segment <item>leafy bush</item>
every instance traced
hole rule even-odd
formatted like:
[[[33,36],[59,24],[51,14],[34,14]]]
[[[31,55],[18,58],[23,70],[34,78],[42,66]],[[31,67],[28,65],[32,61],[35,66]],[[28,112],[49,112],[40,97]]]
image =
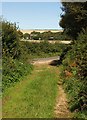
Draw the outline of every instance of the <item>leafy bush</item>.
[[[19,35],[17,31],[16,24],[8,23],[10,22],[3,21],[2,24],[2,43],[3,49],[2,50],[3,54],[5,54],[14,58],[18,58],[19,56],[19,50],[20,52],[19,47]]]
[[[2,85],[4,91],[5,88],[7,88],[12,85],[14,85],[12,84],[16,82],[21,80],[19,79],[21,78],[27,74],[28,73],[30,73],[33,67],[32,65],[25,63],[15,59],[12,59],[10,56],[9,60],[7,57],[3,57],[3,77],[2,75],[3,81],[2,80],[3,85],[2,83],[3,87]]]
[[[85,112],[87,109],[87,31],[85,31],[80,33],[77,41],[74,42],[76,43],[72,45],[72,49],[70,49],[66,55],[65,59],[63,61],[63,67],[62,76],[64,87],[66,91],[68,94],[69,101],[70,105],[70,109],[71,111],[75,111],[82,112],[82,117],[84,113],[85,118],[86,117],[85,113],[87,112]],[[80,116],[81,118],[81,115]]]
[[[2,82],[3,83],[2,86],[3,88],[2,89],[4,90],[15,83],[15,82],[20,81],[20,79],[28,73],[30,73],[33,67],[32,66],[28,61],[27,63],[27,49],[24,49],[24,45],[21,46],[21,43],[19,41],[22,34],[20,33],[19,32],[16,27],[16,24],[8,23],[10,22],[3,21],[2,24],[2,41],[3,45],[2,54],[2,69],[3,67]]]
[[[30,39],[30,35],[27,33],[26,33],[23,35],[24,39]]]
[[[66,45],[55,43],[56,44],[52,44],[46,41],[38,43],[22,42],[23,46],[24,44],[25,49],[27,49],[28,54],[31,55],[43,56],[44,57],[46,55],[50,56],[52,54],[53,55],[57,54],[55,55],[60,55],[62,51],[66,46]]]

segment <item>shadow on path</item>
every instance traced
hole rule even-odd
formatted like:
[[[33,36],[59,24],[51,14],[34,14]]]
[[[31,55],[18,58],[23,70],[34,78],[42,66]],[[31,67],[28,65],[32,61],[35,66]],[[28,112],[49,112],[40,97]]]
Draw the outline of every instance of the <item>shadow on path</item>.
[[[59,60],[53,60],[53,61],[49,63],[49,65],[54,66],[62,65],[60,64],[63,63]]]

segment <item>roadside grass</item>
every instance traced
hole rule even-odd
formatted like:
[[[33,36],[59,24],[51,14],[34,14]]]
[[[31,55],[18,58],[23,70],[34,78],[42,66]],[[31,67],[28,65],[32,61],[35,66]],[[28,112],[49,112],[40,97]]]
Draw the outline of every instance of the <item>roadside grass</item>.
[[[58,76],[58,68],[56,67],[44,65],[39,65],[41,66],[35,66],[35,67],[31,75],[26,76],[24,80],[19,82],[13,87],[8,88],[3,94],[3,107],[2,112],[3,114],[3,118],[50,118],[54,117],[54,108],[56,100],[57,94],[58,96],[57,90],[58,88],[57,83],[59,79]]]

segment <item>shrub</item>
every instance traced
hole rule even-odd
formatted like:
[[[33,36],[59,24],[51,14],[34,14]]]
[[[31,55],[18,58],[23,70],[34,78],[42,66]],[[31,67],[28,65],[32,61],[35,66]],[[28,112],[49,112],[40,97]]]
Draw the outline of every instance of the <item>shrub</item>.
[[[70,49],[66,55],[65,59],[63,61],[63,70],[62,75],[63,77],[62,76],[64,87],[65,89],[68,94],[69,98],[70,108],[71,111],[76,111],[80,112],[81,111],[85,116],[85,112],[87,109],[87,31],[80,33],[77,41],[74,42],[76,43],[72,45],[72,49]],[[69,74],[66,74],[66,71],[70,72],[73,75],[70,77],[67,75]]]
[[[44,57],[47,53],[47,55],[54,54],[59,54],[57,55],[61,54],[62,50],[67,46],[65,45],[57,43],[53,44],[52,44],[46,41],[38,43],[37,43],[23,42],[22,44],[24,45],[25,49],[27,49],[28,54],[30,55],[43,56]]]
[[[25,62],[14,59],[13,60],[10,56],[9,60],[7,57],[3,57],[3,63],[2,61],[3,68],[2,83],[3,87],[2,85],[3,91],[6,87],[7,88],[12,85],[14,84],[12,83],[15,83],[19,81],[20,81],[21,78],[29,73],[31,73],[31,71],[33,68],[34,67],[30,64],[25,63]]]
[[[3,55],[4,53],[7,57],[7,55],[13,57],[14,58],[18,58],[19,56],[19,50],[20,52],[19,47],[19,35],[17,31],[16,24],[8,23],[10,22],[3,21],[2,24],[2,42],[3,50],[2,48]]]
[[[2,39],[3,47],[2,51],[3,49],[2,54],[2,69],[3,67],[2,81],[3,85],[2,83],[3,90],[4,90],[15,83],[15,82],[20,81],[21,78],[28,73],[30,73],[33,67],[32,66],[28,61],[27,63],[27,56],[26,58],[27,54],[26,56],[27,52],[27,49],[19,42],[20,38],[19,32],[16,27],[16,24],[8,23],[10,22],[3,21],[2,24]]]

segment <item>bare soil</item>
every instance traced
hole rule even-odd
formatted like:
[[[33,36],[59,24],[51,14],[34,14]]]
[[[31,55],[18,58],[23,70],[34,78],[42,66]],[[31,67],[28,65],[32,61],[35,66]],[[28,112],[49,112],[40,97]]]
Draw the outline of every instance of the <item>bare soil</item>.
[[[34,59],[32,62],[33,65],[40,65],[45,64],[49,65],[49,64],[53,62],[51,61],[59,60],[61,58],[58,56],[54,56],[56,57],[43,58]]]
[[[62,85],[58,85],[58,95],[56,101],[56,103],[54,109],[54,113],[57,119],[58,118],[71,118],[72,117],[72,113],[69,111],[68,104],[67,100],[66,95],[62,87]]]

